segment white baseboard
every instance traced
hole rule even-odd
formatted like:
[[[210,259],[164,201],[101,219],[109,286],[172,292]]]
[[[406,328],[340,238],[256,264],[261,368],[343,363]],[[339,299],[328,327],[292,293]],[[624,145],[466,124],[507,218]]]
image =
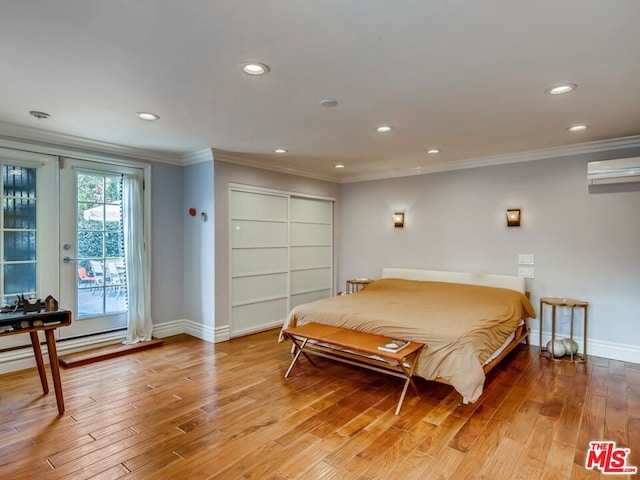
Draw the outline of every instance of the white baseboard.
[[[184,333],[185,333],[185,324],[186,320],[180,319],[181,320],[176,320],[153,325],[153,336],[159,338],[163,338]]]
[[[215,343],[221,342],[224,341],[228,341],[230,338],[230,330],[229,325],[226,325],[221,327],[217,327],[215,330]]]
[[[222,326],[214,328],[188,319],[182,319],[160,324],[154,324],[153,336],[161,338],[184,333],[212,343],[217,343],[228,340],[232,337],[229,325]],[[233,337],[243,336],[283,326],[284,320],[279,320],[268,324],[233,332]]]
[[[185,319],[182,319],[154,325],[153,334],[155,337],[162,338],[179,334],[187,334],[211,343],[216,343],[229,340],[229,327],[225,326],[213,328],[191,320]]]
[[[185,333],[208,342],[211,343],[216,343],[215,329],[211,326],[205,325],[189,320],[184,320],[185,328]]]
[[[624,344],[610,342],[587,338],[587,355],[640,364],[640,346],[636,345]],[[539,330],[531,330],[530,336],[532,345],[539,346]],[[551,339],[551,333],[543,331],[542,341],[544,346]],[[582,353],[583,341],[583,337],[573,337],[580,347],[580,353]],[[562,339],[567,335],[561,335]]]

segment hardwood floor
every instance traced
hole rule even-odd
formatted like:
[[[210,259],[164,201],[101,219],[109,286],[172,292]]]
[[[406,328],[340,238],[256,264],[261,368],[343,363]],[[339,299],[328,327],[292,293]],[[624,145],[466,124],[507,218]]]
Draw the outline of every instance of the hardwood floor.
[[[640,466],[640,365],[592,357],[585,366],[551,362],[537,355],[537,348],[522,345],[488,376],[483,397],[473,405],[458,405],[460,397],[451,387],[418,379],[419,398],[410,389],[399,416],[394,415],[402,380],[318,358],[319,369],[302,358],[288,379],[282,378],[290,361],[289,344],[276,344],[277,331],[270,331],[214,345],[183,335],[166,339],[163,347],[90,365],[61,371],[66,407],[65,414],[58,417],[54,393],[43,397],[36,369],[0,375],[0,478],[5,479],[284,479],[542,479],[600,479],[600,472],[584,470],[586,451],[590,440],[611,440],[632,450],[626,464]],[[618,475],[613,478],[640,478],[640,475]]]

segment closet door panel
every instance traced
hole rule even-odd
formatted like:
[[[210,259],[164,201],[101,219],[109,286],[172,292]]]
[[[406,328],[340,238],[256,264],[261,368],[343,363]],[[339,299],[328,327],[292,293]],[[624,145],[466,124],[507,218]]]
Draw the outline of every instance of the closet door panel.
[[[331,268],[320,268],[322,269],[305,270],[295,271],[291,272],[291,294],[306,292],[312,290],[320,290],[330,288],[331,282]]]
[[[277,247],[287,247],[287,223],[254,221],[232,220],[232,242],[233,248]]]
[[[332,245],[332,226],[328,224],[296,223],[291,223],[291,245]]]
[[[269,301],[249,304],[240,306],[236,306],[232,308],[232,319],[233,333],[236,335],[256,331],[256,327],[268,328],[282,323],[288,314],[287,307],[288,303],[287,299],[278,299]]]
[[[289,256],[289,246],[288,197],[269,193],[244,191],[231,188],[230,192],[231,238],[231,316],[230,329],[233,336],[269,328],[286,318],[289,300],[288,284]]]
[[[330,246],[322,247],[291,247],[291,269],[296,270],[323,267],[330,267],[332,258],[332,250]]]
[[[287,279],[287,273],[264,275],[257,275],[233,278],[232,283],[232,303],[236,303],[260,300],[272,299],[274,297],[280,297],[285,298],[288,296]]]
[[[308,198],[292,197],[290,207],[290,221],[295,222],[300,222],[323,223],[331,224],[332,222],[333,203],[326,200],[312,199]]]
[[[255,192],[232,191],[231,196],[231,218],[238,219],[256,219],[266,221],[287,221],[287,197]]]
[[[240,275],[252,273],[287,272],[288,265],[287,260],[288,250],[285,246],[280,248],[252,248],[234,249],[232,252],[231,267],[234,275]]]

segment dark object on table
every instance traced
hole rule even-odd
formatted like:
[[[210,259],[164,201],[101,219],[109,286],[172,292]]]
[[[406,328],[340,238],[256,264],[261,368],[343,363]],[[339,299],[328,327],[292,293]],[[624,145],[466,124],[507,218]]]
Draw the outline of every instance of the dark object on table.
[[[21,295],[21,299],[18,305],[22,304],[23,314],[28,314],[26,313],[34,312],[39,313],[42,309],[42,303],[40,299],[25,299],[23,294]]]
[[[48,295],[45,299],[44,305],[45,311],[49,312],[56,311],[58,310],[59,304],[56,298],[55,299],[52,295]]]

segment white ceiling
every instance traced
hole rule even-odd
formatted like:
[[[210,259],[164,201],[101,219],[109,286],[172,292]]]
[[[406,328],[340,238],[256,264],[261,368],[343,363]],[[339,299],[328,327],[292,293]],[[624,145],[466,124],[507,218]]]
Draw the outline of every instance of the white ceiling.
[[[223,157],[330,178],[342,179],[431,169],[437,165],[638,135],[640,131],[640,2],[636,0],[547,0],[525,1],[491,0],[109,0],[1,0],[0,15],[0,132],[20,132],[24,137],[55,134],[147,151],[178,160],[212,147]],[[241,72],[240,63],[260,60],[272,69],[265,77],[251,77]],[[578,90],[561,97],[543,93],[548,87],[564,82],[578,83]],[[153,111],[162,117],[151,124],[133,116],[138,111]],[[586,132],[570,133],[565,129],[576,122],[591,125]],[[29,109],[48,112],[52,118],[39,121],[28,114]],[[389,134],[375,133],[375,127],[386,122],[395,127]],[[320,100],[330,98],[340,102],[336,108],[321,107]],[[443,150],[438,156],[425,154],[433,146]],[[274,148],[287,148],[288,154],[273,154]],[[345,163],[345,170],[333,169],[335,163]]]

